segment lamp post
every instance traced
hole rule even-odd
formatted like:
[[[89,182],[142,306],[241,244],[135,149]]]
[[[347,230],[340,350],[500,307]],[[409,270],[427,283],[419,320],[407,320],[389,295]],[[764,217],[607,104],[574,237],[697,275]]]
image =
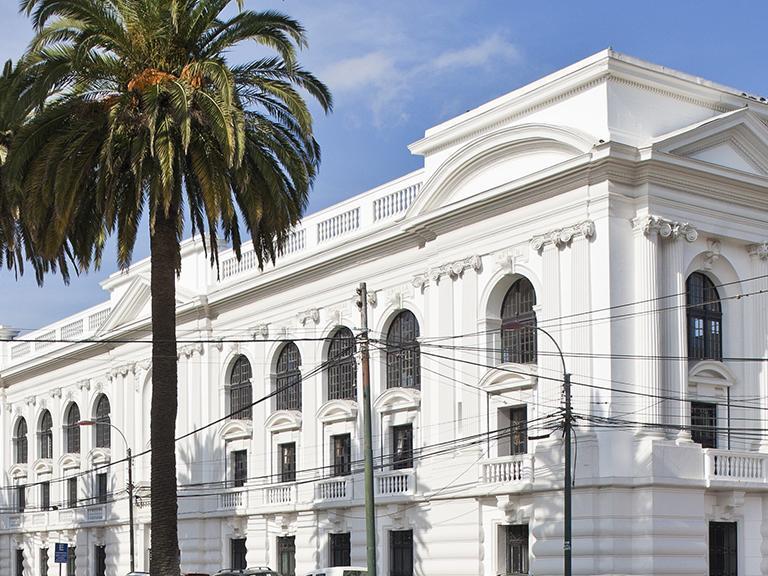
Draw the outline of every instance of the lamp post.
[[[77,423],[80,426],[91,426],[108,425],[119,433],[125,443],[126,449],[126,455],[128,463],[128,485],[129,507],[129,536],[130,558],[130,571],[135,572],[135,553],[134,530],[134,501],[133,497],[134,487],[132,480],[132,452],[128,442],[123,432],[116,426],[110,423],[103,422],[99,422],[95,420],[82,420]]]
[[[562,362],[564,401],[565,405],[564,420],[564,451],[565,467],[564,490],[564,536],[563,541],[564,563],[564,576],[572,576],[572,491],[571,446],[572,411],[571,402],[571,376],[567,370],[563,353],[561,347],[550,333],[539,326],[526,324],[516,321],[507,321],[502,324],[502,329],[535,329],[544,334],[550,339],[556,348]]]

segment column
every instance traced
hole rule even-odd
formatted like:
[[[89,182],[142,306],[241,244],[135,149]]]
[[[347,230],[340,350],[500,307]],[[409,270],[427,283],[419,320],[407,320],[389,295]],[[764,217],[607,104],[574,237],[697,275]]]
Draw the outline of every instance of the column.
[[[758,243],[747,247],[751,265],[751,277],[758,278],[749,283],[747,291],[751,292],[766,291],[759,295],[749,296],[749,305],[751,328],[747,333],[752,344],[747,350],[748,355],[757,358],[765,358],[768,354],[768,312],[766,312],[766,300],[768,288],[768,247],[768,242]],[[760,404],[760,412],[761,428],[768,429],[768,362],[753,362],[749,372],[756,381],[758,394],[761,399]],[[763,436],[759,448],[761,452],[768,452],[768,438]]]
[[[657,310],[659,293],[658,276],[658,240],[661,227],[667,225],[653,215],[635,220],[634,236],[635,250],[635,302],[635,344],[634,349],[640,358],[635,360],[635,380],[638,386],[637,391],[646,395],[637,396],[637,420],[646,424],[660,424],[662,420],[662,413],[659,396],[662,394],[660,361],[656,359],[661,353],[659,315]],[[664,434],[658,427],[646,426],[639,431],[651,437],[660,437]]]

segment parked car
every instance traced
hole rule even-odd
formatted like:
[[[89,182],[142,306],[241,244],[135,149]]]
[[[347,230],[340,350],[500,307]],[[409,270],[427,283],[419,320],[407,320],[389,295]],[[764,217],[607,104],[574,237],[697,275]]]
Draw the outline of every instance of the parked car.
[[[341,566],[329,567],[316,570],[309,572],[306,576],[367,576],[367,568],[363,567]]]
[[[224,569],[217,572],[214,576],[280,576],[269,567],[261,567],[257,566],[255,567],[249,567],[245,569]]]

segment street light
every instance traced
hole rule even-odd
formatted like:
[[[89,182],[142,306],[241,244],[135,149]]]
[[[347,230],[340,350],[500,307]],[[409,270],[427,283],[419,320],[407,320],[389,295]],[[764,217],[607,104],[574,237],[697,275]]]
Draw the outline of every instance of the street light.
[[[572,489],[571,450],[571,422],[572,418],[571,395],[571,376],[567,370],[563,353],[561,347],[550,333],[539,326],[527,324],[516,321],[507,321],[502,323],[502,329],[535,329],[545,334],[552,342],[556,348],[562,362],[564,398],[565,402],[564,427],[564,450],[565,468],[564,491],[564,539],[563,543],[564,559],[564,576],[572,576]]]
[[[130,557],[130,571],[135,572],[135,556],[134,552],[135,548],[134,537],[134,505],[133,496],[134,486],[132,480],[132,452],[124,433],[116,426],[110,423],[93,420],[82,420],[77,423],[78,426],[90,426],[107,425],[116,430],[120,435],[125,443],[128,466],[128,484],[129,506],[129,535]]]

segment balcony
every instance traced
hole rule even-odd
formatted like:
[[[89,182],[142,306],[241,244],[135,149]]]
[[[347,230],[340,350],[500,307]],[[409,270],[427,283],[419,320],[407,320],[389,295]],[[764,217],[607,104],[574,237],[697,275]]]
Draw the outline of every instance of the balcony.
[[[749,452],[737,452],[728,450],[710,449],[704,449],[704,473],[706,485],[710,487],[743,487],[764,486],[768,485],[768,454]]]
[[[353,482],[351,477],[338,477],[319,481],[316,485],[315,490],[315,499],[319,502],[332,502],[352,500],[353,496]]]
[[[533,479],[533,458],[531,454],[521,454],[519,455],[504,456],[486,460],[480,464],[480,476],[479,481],[483,484],[508,484],[513,482],[530,483]]]
[[[218,510],[225,510],[246,511],[248,504],[248,491],[244,488],[218,494]]]
[[[406,470],[394,470],[380,473],[376,475],[374,479],[375,493],[377,497],[384,497],[413,496],[415,492],[415,475],[412,469]]]
[[[268,486],[263,490],[263,504],[267,506],[280,506],[290,504],[295,504],[297,500],[297,485],[293,483],[285,483]]]

